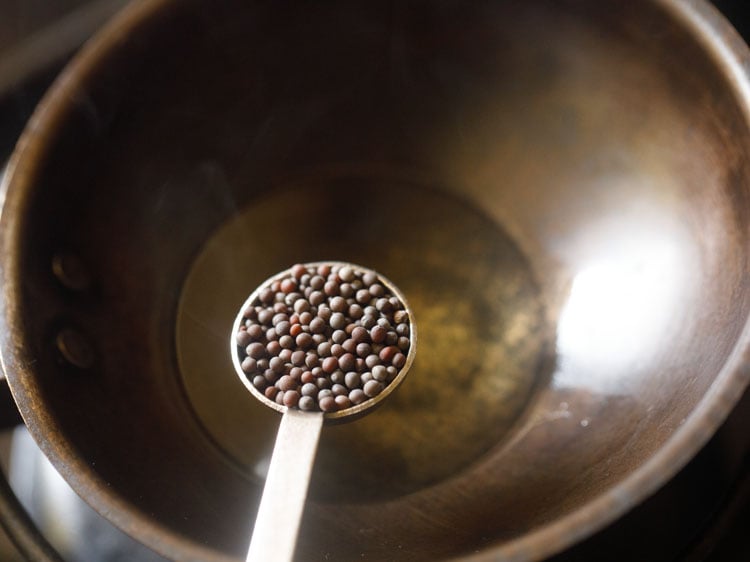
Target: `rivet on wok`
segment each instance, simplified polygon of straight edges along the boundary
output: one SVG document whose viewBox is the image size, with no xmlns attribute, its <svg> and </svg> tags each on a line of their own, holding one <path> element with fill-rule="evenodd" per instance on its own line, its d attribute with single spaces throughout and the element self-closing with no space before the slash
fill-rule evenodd
<svg viewBox="0 0 750 562">
<path fill-rule="evenodd" d="M 93 349 L 86 337 L 76 330 L 71 328 L 64 328 L 57 334 L 55 342 L 58 350 L 65 361 L 72 365 L 81 369 L 88 369 L 93 366 L 95 357 Z"/>
<path fill-rule="evenodd" d="M 69 289 L 77 291 L 84 291 L 91 287 L 91 278 L 87 268 L 81 259 L 73 254 L 62 252 L 55 255 L 52 260 L 52 270 L 54 275 L 62 285 Z"/>
</svg>

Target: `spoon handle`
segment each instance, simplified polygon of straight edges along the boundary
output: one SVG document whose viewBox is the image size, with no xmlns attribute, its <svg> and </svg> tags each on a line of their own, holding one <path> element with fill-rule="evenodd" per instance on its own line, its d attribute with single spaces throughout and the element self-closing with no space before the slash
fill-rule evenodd
<svg viewBox="0 0 750 562">
<path fill-rule="evenodd" d="M 290 562 L 293 558 L 299 527 L 323 421 L 323 414 L 319 412 L 313 413 L 288 409 L 282 416 L 258 512 L 246 561 L 251 562 Z"/>
</svg>

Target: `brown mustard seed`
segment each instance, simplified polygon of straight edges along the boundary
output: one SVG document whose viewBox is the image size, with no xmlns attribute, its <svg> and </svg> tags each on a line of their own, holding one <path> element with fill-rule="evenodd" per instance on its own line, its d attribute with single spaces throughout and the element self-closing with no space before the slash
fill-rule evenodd
<svg viewBox="0 0 750 562">
<path fill-rule="evenodd" d="M 323 372 L 330 374 L 334 372 L 339 367 L 339 363 L 337 358 L 333 356 L 330 356 L 323 360 L 322 366 Z"/>
<path fill-rule="evenodd" d="M 237 333 L 236 337 L 236 341 L 239 346 L 244 347 L 252 343 L 254 338 L 250 335 L 246 329 L 245 330 L 241 330 Z"/>
<path fill-rule="evenodd" d="M 299 392 L 295 390 L 291 390 L 284 392 L 283 401 L 284 405 L 288 407 L 295 407 L 298 403 L 300 396 Z"/>
<path fill-rule="evenodd" d="M 319 403 L 318 404 L 321 410 L 325 412 L 332 412 L 336 410 L 337 406 L 335 400 L 333 396 L 325 396 L 319 399 Z"/>
<path fill-rule="evenodd" d="M 248 356 L 249 356 L 256 360 L 261 358 L 265 356 L 266 352 L 265 346 L 261 343 L 255 342 L 247 346 L 246 352 Z"/>
</svg>

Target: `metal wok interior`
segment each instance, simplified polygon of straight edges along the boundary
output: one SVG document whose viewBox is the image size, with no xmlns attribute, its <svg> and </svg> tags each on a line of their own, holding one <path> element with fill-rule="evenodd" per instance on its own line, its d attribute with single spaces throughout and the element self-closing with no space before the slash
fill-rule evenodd
<svg viewBox="0 0 750 562">
<path fill-rule="evenodd" d="M 278 419 L 244 392 L 225 351 L 233 315 L 258 282 L 296 262 L 341 259 L 376 268 L 400 287 L 413 307 L 421 345 L 407 382 L 377 411 L 362 421 L 324 429 L 298 548 L 300 560 L 538 559 L 550 555 L 613 520 L 668 480 L 708 438 L 747 384 L 749 130 L 746 48 L 712 8 L 701 2 L 528 1 L 524 2 L 330 2 L 293 6 L 248 2 L 139 2 L 129 8 L 76 58 L 38 109 L 10 164 L 2 217 L 3 363 L 20 409 L 35 438 L 76 490 L 117 525 L 168 557 L 183 560 L 234 560 L 244 555 Z"/>
</svg>

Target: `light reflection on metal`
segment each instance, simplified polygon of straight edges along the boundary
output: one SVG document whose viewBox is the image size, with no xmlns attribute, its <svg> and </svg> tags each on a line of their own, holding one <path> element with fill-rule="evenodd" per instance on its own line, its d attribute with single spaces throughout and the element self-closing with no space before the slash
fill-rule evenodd
<svg viewBox="0 0 750 562">
<path fill-rule="evenodd" d="M 568 300 L 562 310 L 558 331 L 557 344 L 559 356 L 559 369 L 554 378 L 556 387 L 578 387 L 601 393 L 620 394 L 628 389 L 619 388 L 651 362 L 660 351 L 669 346 L 668 337 L 673 337 L 688 312 L 683 305 L 691 289 L 690 277 L 684 275 L 694 259 L 692 247 L 686 235 L 678 230 L 662 228 L 644 224 L 634 224 L 627 231 L 628 237 L 614 245 L 616 251 L 592 259 L 574 275 Z"/>
</svg>

